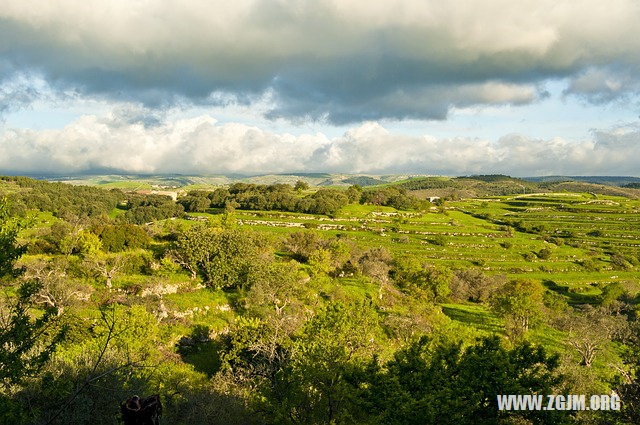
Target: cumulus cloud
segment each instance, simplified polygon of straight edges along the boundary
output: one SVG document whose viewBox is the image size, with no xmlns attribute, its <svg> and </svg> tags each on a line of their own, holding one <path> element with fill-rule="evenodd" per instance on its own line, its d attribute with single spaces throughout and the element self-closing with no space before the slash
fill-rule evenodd
<svg viewBox="0 0 640 425">
<path fill-rule="evenodd" d="M 268 132 L 253 126 L 236 123 L 219 123 L 208 115 L 172 121 L 149 119 L 147 111 L 131 109 L 124 111 L 120 109 L 105 117 L 84 116 L 61 129 L 41 130 L 12 129 L 0 134 L 0 173 L 49 173 L 66 174 L 105 170 L 133 173 L 226 174 L 234 173 L 249 174 L 299 172 L 395 173 L 450 174 L 502 173 L 519 176 L 561 174 L 570 175 L 611 174 L 640 175 L 640 126 L 634 125 L 594 131 L 590 140 L 570 141 L 559 138 L 537 140 L 514 134 L 507 135 L 496 141 L 464 138 L 441 139 L 430 136 L 414 136 L 392 133 L 376 122 L 366 122 L 347 131 L 340 137 L 330 138 L 322 134 L 293 135 Z"/>
<path fill-rule="evenodd" d="M 407 0 L 380 3 L 362 0 L 235 0 L 113 0 L 109 1 L 65 0 L 42 2 L 34 0 L 4 0 L 0 13 L 0 59 L 19 72 L 39 72 L 53 87 L 72 88 L 86 95 L 138 102 L 158 108 L 184 101 L 209 104 L 223 98 L 246 104 L 270 92 L 273 102 L 266 114 L 273 117 L 324 119 L 337 124 L 386 118 L 443 119 L 451 107 L 493 104 L 520 104 L 535 101 L 540 95 L 539 84 L 549 78 L 566 78 L 574 80 L 568 93 L 590 93 L 588 98 L 598 100 L 624 95 L 627 90 L 635 90 L 640 51 L 637 23 L 640 19 L 640 5 L 634 0 L 593 1 L 541 0 L 536 2 Z M 633 81 L 601 85 L 588 71 L 613 63 Z"/>
<path fill-rule="evenodd" d="M 610 66 L 589 68 L 573 78 L 564 93 L 569 94 L 577 95 L 595 104 L 600 104 L 627 98 L 632 95 L 640 93 L 640 79 L 637 77 L 640 70 L 640 66 L 622 68 Z"/>
</svg>

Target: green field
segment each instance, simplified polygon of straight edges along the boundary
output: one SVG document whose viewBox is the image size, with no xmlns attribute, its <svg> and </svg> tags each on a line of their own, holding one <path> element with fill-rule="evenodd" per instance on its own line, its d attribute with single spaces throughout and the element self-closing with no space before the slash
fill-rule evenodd
<svg viewBox="0 0 640 425">
<path fill-rule="evenodd" d="M 587 194 L 540 194 L 523 196 L 449 201 L 442 212 L 435 210 L 420 213 L 397 211 L 390 207 L 351 205 L 346 207 L 334 218 L 295 213 L 260 211 L 237 211 L 236 217 L 240 226 L 281 235 L 304 229 L 313 229 L 331 236 L 339 235 L 364 246 L 385 246 L 397 255 L 415 255 L 431 263 L 444 265 L 451 268 L 477 268 L 489 274 L 503 274 L 509 277 L 529 277 L 543 280 L 553 286 L 570 300 L 586 301 L 582 295 L 596 297 L 604 285 L 618 281 L 638 281 L 638 257 L 640 253 L 640 201 L 617 197 L 595 196 Z M 216 217 L 219 211 L 211 214 L 189 214 L 195 217 Z M 549 258 L 541 258 L 537 255 L 544 249 L 550 250 Z M 613 255 L 624 258 L 624 262 L 612 262 Z M 522 229 L 508 224 L 521 221 Z M 585 260 L 592 262 L 585 267 Z"/>
<path fill-rule="evenodd" d="M 245 187 L 246 194 L 227 192 L 228 199 L 244 202 L 214 204 L 211 181 L 189 182 L 193 190 L 174 202 L 172 198 L 131 192 L 157 186 L 158 180 L 96 179 L 94 187 L 44 183 L 22 178 L 0 180 L 0 192 L 6 196 L 15 216 L 5 223 L 21 223 L 15 243 L 27 250 L 16 262 L 16 277 L 7 279 L 3 289 L 7 300 L 15 300 L 24 281 L 42 284 L 30 312 L 34 320 L 53 310 L 72 331 L 72 338 L 59 346 L 45 367 L 46 377 L 60 383 L 60 399 L 71 398 L 75 369 L 89 375 L 105 334 L 96 330 L 105 311 L 113 311 L 131 330 L 123 330 L 123 342 L 114 343 L 104 370 L 110 380 L 99 385 L 115 387 L 111 401 L 103 400 L 98 385 L 85 395 L 106 409 L 133 388 L 157 389 L 170 404 L 166 415 L 175 419 L 186 400 L 199 400 L 198 391 L 210 398 L 224 390 L 252 410 L 237 423 L 261 416 L 262 403 L 274 396 L 270 386 L 279 379 L 298 379 L 305 387 L 322 370 L 354 394 L 349 379 L 364 379 L 376 361 L 380 380 L 396 357 L 426 337 L 432 350 L 472 349 L 496 336 L 502 350 L 515 350 L 529 343 L 556 358 L 565 383 L 557 391 L 606 394 L 616 388 L 619 370 L 626 370 L 639 310 L 640 292 L 640 200 L 633 196 L 625 197 L 591 192 L 540 192 L 503 195 L 455 196 L 433 203 L 407 198 L 402 184 L 434 187 L 407 191 L 442 190 L 436 186 L 463 183 L 446 177 L 389 181 L 373 186 L 370 193 L 387 190 L 397 198 L 372 197 L 349 200 L 340 192 L 314 187 L 299 190 L 259 185 Z M 532 322 L 519 326 L 519 316 L 503 311 L 499 300 L 519 298 L 506 289 L 520 281 L 523 295 L 534 287 L 524 309 Z M 15 400 L 32 393 L 47 400 L 39 378 L 29 378 Z M 504 187 L 493 181 L 472 184 L 497 193 L 519 183 L 509 179 Z M 314 196 L 323 192 L 343 199 L 341 205 L 321 204 Z M 333 206 L 326 215 L 297 212 L 306 201 L 307 208 Z M 281 210 L 247 209 L 268 202 L 283 202 Z M 182 212 L 197 198 L 206 202 L 197 212 Z M 584 344 L 597 340 L 596 352 L 585 360 Z M 187 395 L 181 400 L 173 388 L 179 381 Z M 333 377 L 331 370 L 345 366 L 345 377 Z M 129 375 L 113 376 L 107 370 L 121 367 Z M 145 368 L 165 371 L 155 376 L 146 375 Z M 45 412 L 57 405 L 37 401 Z M 143 369 L 128 369 L 132 357 Z M 279 189 L 286 195 L 266 197 Z M 591 420 L 576 414 L 574 422 Z M 192 419 L 205 412 L 198 406 Z M 303 369 L 308 355 L 315 360 Z M 332 363 L 342 354 L 342 366 Z M 406 205 L 407 210 L 383 205 Z M 308 397 L 319 396 L 315 386 Z M 297 389 L 294 398 L 307 390 Z"/>
</svg>

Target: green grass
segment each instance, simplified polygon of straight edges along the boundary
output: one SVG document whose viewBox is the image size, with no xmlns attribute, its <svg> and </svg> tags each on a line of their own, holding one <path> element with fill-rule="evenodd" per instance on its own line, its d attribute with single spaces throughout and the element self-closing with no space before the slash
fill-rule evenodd
<svg viewBox="0 0 640 425">
<path fill-rule="evenodd" d="M 214 307 L 221 305 L 225 305 L 229 303 L 229 295 L 223 291 L 209 289 L 207 288 L 197 290 L 166 295 L 163 297 L 180 311 L 184 311 L 192 309 L 196 307 L 203 309 L 208 306 L 211 310 Z"/>
<path fill-rule="evenodd" d="M 502 321 L 485 307 L 481 305 L 469 304 L 441 304 L 443 313 L 453 320 L 460 322 L 473 327 L 485 335 L 491 335 L 496 334 L 504 336 L 504 329 Z"/>
<path fill-rule="evenodd" d="M 474 304 L 441 304 L 442 310 L 447 316 L 453 320 L 474 328 L 482 335 L 495 335 L 505 336 L 504 325 L 503 321 L 487 308 L 486 306 Z M 529 330 L 527 337 L 531 342 L 542 345 L 548 349 L 560 353 L 565 352 L 567 348 L 564 342 L 566 338 L 566 334 L 547 325 L 543 324 Z"/>
</svg>

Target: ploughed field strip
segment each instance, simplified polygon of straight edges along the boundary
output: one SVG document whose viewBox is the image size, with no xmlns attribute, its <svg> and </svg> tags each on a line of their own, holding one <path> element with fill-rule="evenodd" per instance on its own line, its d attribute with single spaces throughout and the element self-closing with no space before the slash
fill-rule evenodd
<svg viewBox="0 0 640 425">
<path fill-rule="evenodd" d="M 280 234 L 308 229 L 350 239 L 363 246 L 384 246 L 396 254 L 417 255 L 431 263 L 456 268 L 477 268 L 488 274 L 504 274 L 510 277 L 531 277 L 551 282 L 562 290 L 590 295 L 599 295 L 601 286 L 614 281 L 638 279 L 638 257 L 640 253 L 640 201 L 619 197 L 573 193 L 551 193 L 534 195 L 504 196 L 446 202 L 444 209 L 433 208 L 421 213 L 401 211 L 388 207 L 350 204 L 333 217 L 308 214 L 267 211 L 235 211 L 239 226 Z M 204 220 L 208 214 L 191 214 L 192 218 L 199 217 Z"/>
</svg>

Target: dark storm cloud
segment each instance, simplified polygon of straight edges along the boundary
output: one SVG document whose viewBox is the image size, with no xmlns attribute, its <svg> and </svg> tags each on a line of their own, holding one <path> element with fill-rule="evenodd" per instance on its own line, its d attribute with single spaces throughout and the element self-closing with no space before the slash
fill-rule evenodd
<svg viewBox="0 0 640 425">
<path fill-rule="evenodd" d="M 6 0 L 0 10 L 0 63 L 7 64 L 5 73 L 27 73 L 40 76 L 57 90 L 73 90 L 85 96 L 137 102 L 158 109 L 182 103 L 214 104 L 222 99 L 248 105 L 269 93 L 272 103 L 265 114 L 274 118 L 326 120 L 336 124 L 388 118 L 443 119 L 452 107 L 531 103 L 545 94 L 539 87 L 548 78 L 568 77 L 572 83 L 565 93 L 581 95 L 591 101 L 610 101 L 638 91 L 637 73 L 631 72 L 640 62 L 640 37 L 634 36 L 640 16 L 638 3 L 630 0 L 615 0 L 604 5 L 600 2 L 542 1 L 529 4 L 499 0 L 479 3 L 406 0 L 373 4 L 363 0 L 279 1 L 240 0 L 233 2 L 194 0 L 115 0 L 108 2 L 65 0 L 46 3 L 26 0 Z M 617 80 L 602 78 L 593 72 L 612 62 L 620 64 Z"/>
</svg>

